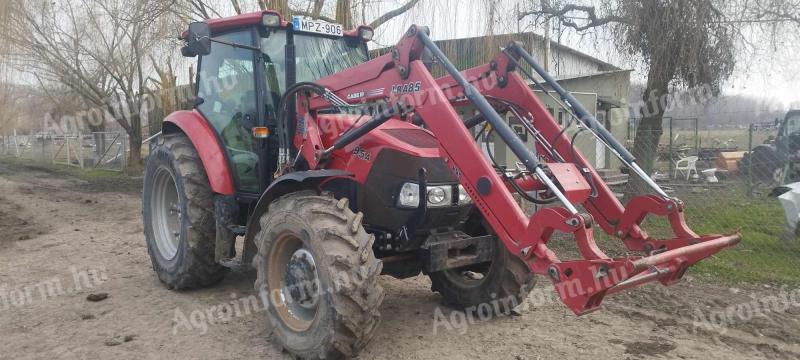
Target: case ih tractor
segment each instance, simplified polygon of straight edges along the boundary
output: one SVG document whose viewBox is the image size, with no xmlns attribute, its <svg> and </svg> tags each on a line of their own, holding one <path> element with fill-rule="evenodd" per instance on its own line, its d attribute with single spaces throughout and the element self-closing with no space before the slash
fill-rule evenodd
<svg viewBox="0 0 800 360">
<path fill-rule="evenodd" d="M 692 264 L 740 241 L 740 235 L 697 235 L 684 222 L 682 201 L 668 196 L 636 163 L 634 157 L 617 141 L 517 43 L 508 44 L 490 63 L 459 72 L 431 40 L 426 28 L 412 25 L 388 54 L 369 60 L 366 44 L 374 32 L 366 26 L 348 32 L 334 24 L 296 18 L 291 23 L 268 11 L 192 24 L 184 34 L 184 56 L 199 57 L 196 107 L 168 115 L 147 159 L 143 197 L 145 235 L 155 271 L 166 286 L 177 290 L 209 286 L 220 280 L 235 260 L 252 265 L 258 273 L 255 288 L 268 303 L 266 314 L 276 343 L 297 358 L 330 358 L 353 356 L 367 344 L 379 323 L 379 308 L 385 294 L 377 279 L 382 273 L 403 279 L 424 273 L 449 305 L 489 312 L 507 311 L 525 298 L 537 275 L 550 279 L 564 304 L 579 316 L 598 309 L 604 296 L 649 282 L 676 283 Z M 637 196 L 623 206 L 533 93 L 523 76 L 561 101 L 580 123 L 651 187 L 653 193 Z M 501 168 L 477 144 L 475 134 L 490 134 L 506 143 L 523 165 L 518 169 Z M 598 228 L 622 241 L 637 256 L 613 258 L 600 251 L 592 236 Z M 647 215 L 668 217 L 675 236 L 671 239 L 653 239 L 639 226 Z M 582 259 L 561 260 L 547 245 L 557 231 L 560 241 L 574 241 Z M 527 147 L 503 117 L 517 120 L 536 141 L 535 149 Z M 529 216 L 514 199 L 515 193 L 527 201 L 546 204 Z M 433 58 L 449 75 L 434 79 L 427 66 Z M 478 114 L 468 119 L 459 118 L 456 107 L 472 106 Z"/>
</svg>

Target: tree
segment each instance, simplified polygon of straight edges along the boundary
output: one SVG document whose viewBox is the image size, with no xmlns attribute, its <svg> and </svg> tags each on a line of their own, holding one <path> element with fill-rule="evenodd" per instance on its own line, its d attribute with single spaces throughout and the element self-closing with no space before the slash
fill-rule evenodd
<svg viewBox="0 0 800 360">
<path fill-rule="evenodd" d="M 37 78 L 43 85 L 47 83 L 62 84 L 79 95 L 87 105 L 100 111 L 90 119 L 95 126 L 109 118 L 114 120 L 128 133 L 130 150 L 129 165 L 141 165 L 142 126 L 141 115 L 146 104 L 142 100 L 153 84 L 149 75 L 153 64 L 148 63 L 149 55 L 164 38 L 158 23 L 170 5 L 170 1 L 154 0 L 81 0 L 79 5 L 69 1 L 55 1 L 27 2 L 13 0 L 15 9 L 12 21 L 16 48 L 20 51 L 21 69 L 37 74 Z"/>
<path fill-rule="evenodd" d="M 668 95 L 671 88 L 704 86 L 717 94 L 721 83 L 730 76 L 735 65 L 736 29 L 728 20 L 724 8 L 728 3 L 722 0 L 603 0 L 600 5 L 588 5 L 569 3 L 558 6 L 549 6 L 545 1 L 537 8 L 520 14 L 519 19 L 534 16 L 557 20 L 564 26 L 580 32 L 595 29 L 609 30 L 613 36 L 617 48 L 623 53 L 643 60 L 647 70 L 647 82 L 641 99 L 648 105 L 641 109 L 641 122 L 636 131 L 632 153 L 647 172 L 651 172 L 658 143 L 663 131 L 662 126 L 663 115 L 671 100 Z"/>
<path fill-rule="evenodd" d="M 9 30 L 8 24 L 10 11 L 9 3 L 3 1 L 0 5 L 0 131 L 6 130 L 11 127 L 14 113 L 14 105 L 16 102 L 13 89 L 8 81 L 8 74 L 7 61 L 10 51 L 10 41 L 8 36 Z"/>
</svg>

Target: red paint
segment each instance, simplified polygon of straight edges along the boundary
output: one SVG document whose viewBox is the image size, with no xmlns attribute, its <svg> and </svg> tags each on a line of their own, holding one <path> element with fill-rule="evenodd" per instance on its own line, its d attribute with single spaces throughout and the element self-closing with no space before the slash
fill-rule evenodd
<svg viewBox="0 0 800 360">
<path fill-rule="evenodd" d="M 173 124 L 182 130 L 192 142 L 202 162 L 211 186 L 212 190 L 216 193 L 224 195 L 232 195 L 236 192 L 233 180 L 224 150 L 219 143 L 214 130 L 205 118 L 198 111 L 177 111 L 165 118 L 163 122 Z"/>
</svg>

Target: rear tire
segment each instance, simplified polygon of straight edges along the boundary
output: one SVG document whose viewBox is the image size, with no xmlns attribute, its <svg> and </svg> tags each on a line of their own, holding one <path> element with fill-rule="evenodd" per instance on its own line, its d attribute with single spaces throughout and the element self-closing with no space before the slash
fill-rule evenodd
<svg viewBox="0 0 800 360">
<path fill-rule="evenodd" d="M 750 153 L 746 153 L 739 163 L 739 170 L 747 176 L 748 172 L 752 170 L 752 181 L 768 186 L 779 185 L 783 176 L 783 167 L 784 165 L 775 149 L 764 146 L 757 146 Z"/>
<path fill-rule="evenodd" d="M 204 168 L 191 142 L 183 133 L 164 135 L 162 143 L 155 146 L 145 165 L 143 196 L 143 215 L 145 238 L 153 267 L 159 278 L 168 288 L 177 290 L 206 287 L 221 280 L 228 269 L 215 262 L 215 221 L 213 211 L 213 195 Z"/>
<path fill-rule="evenodd" d="M 355 356 L 372 338 L 380 321 L 379 309 L 385 293 L 377 281 L 382 269 L 382 263 L 374 257 L 372 246 L 375 238 L 367 233 L 361 225 L 362 213 L 355 214 L 349 209 L 347 199 L 337 200 L 330 196 L 318 196 L 313 192 L 299 192 L 284 196 L 270 204 L 268 212 L 260 218 L 261 230 L 254 238 L 258 251 L 252 263 L 259 274 L 254 288 L 268 302 L 267 319 L 272 331 L 272 338 L 278 346 L 297 358 L 308 359 L 329 359 Z"/>
</svg>

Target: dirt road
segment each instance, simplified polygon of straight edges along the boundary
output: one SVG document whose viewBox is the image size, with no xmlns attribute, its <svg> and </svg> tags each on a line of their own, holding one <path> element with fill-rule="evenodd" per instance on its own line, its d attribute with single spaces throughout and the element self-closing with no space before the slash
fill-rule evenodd
<svg viewBox="0 0 800 360">
<path fill-rule="evenodd" d="M 143 239 L 138 180 L 100 180 L 88 182 L 65 175 L 0 163 L 0 358 L 31 359 L 257 359 L 289 358 L 269 343 L 263 312 L 230 306 L 243 303 L 253 292 L 254 273 L 238 269 L 215 288 L 189 292 L 166 291 L 153 274 Z M 553 298 L 545 280 L 540 282 L 541 291 L 536 293 L 511 316 L 484 320 L 440 306 L 440 297 L 430 291 L 430 281 L 422 276 L 402 281 L 383 276 L 382 283 L 387 290 L 380 330 L 363 354 L 363 359 L 616 359 L 620 358 L 745 359 L 761 358 L 800 359 L 800 292 L 762 285 L 723 286 L 691 280 L 664 290 L 654 286 L 606 299 L 604 310 L 577 319 Z M 87 301 L 91 293 L 97 301 Z"/>
</svg>

